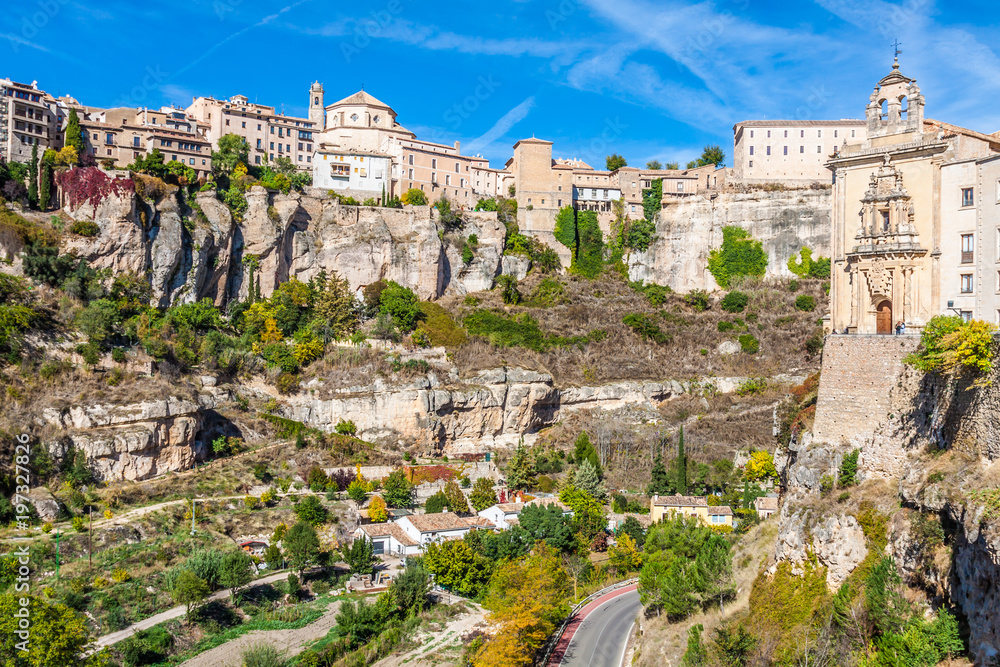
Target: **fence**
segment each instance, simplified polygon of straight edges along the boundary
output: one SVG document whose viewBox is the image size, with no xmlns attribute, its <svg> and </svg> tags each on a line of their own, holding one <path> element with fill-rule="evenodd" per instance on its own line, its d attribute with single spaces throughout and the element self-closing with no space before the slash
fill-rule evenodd
<svg viewBox="0 0 1000 667">
<path fill-rule="evenodd" d="M 536 664 L 544 666 L 548 664 L 551 654 L 559 642 L 568 624 L 577 614 L 582 609 L 590 602 L 610 592 L 629 586 L 638 582 L 638 578 L 636 577 L 612 585 L 591 594 L 576 605 L 572 609 L 558 629 L 551 637 L 545 651 L 542 661 Z"/>
</svg>

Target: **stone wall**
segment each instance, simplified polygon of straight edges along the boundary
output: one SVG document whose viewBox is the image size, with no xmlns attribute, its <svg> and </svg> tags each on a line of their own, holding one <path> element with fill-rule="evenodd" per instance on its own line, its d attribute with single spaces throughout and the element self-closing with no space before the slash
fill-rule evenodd
<svg viewBox="0 0 1000 667">
<path fill-rule="evenodd" d="M 761 241 L 768 256 L 767 276 L 790 276 L 787 266 L 788 258 L 798 254 L 803 245 L 810 247 L 814 256 L 830 257 L 830 227 L 832 204 L 831 189 L 808 190 L 778 192 L 759 191 L 683 198 L 663 209 L 657 219 L 656 238 L 648 250 L 631 257 L 629 270 L 631 279 L 666 284 L 680 293 L 695 289 L 715 290 L 718 286 L 706 268 L 710 250 L 721 246 L 723 227 L 736 226 L 746 230 L 756 239 Z"/>
<path fill-rule="evenodd" d="M 893 336 L 861 335 L 829 335 L 824 345 L 821 375 L 813 433 L 816 441 L 834 444 L 849 443 L 857 447 L 870 442 L 877 428 L 889 418 L 890 394 L 904 370 L 903 359 L 918 347 L 920 339 L 917 335 Z"/>
</svg>

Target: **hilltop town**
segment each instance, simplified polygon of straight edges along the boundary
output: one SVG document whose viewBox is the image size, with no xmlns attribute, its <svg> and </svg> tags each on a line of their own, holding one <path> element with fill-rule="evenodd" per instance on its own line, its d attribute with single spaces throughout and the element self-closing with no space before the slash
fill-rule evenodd
<svg viewBox="0 0 1000 667">
<path fill-rule="evenodd" d="M 992 664 L 1000 650 L 997 399 L 996 325 L 1000 323 L 1000 136 L 926 117 L 932 105 L 896 60 L 870 93 L 858 91 L 858 119 L 748 120 L 734 125 L 732 151 L 708 145 L 698 161 L 635 166 L 616 153 L 595 167 L 534 136 L 517 141 L 503 167 L 406 130 L 393 108 L 363 89 L 327 105 L 323 84 L 310 85 L 307 117 L 292 117 L 245 97 L 196 96 L 187 108 L 99 108 L 0 78 L 0 381 L 0 437 L 4 450 L 0 575 L 11 637 L 21 606 L 34 614 L 32 632 L 53 665 L 509 665 Z"/>
</svg>

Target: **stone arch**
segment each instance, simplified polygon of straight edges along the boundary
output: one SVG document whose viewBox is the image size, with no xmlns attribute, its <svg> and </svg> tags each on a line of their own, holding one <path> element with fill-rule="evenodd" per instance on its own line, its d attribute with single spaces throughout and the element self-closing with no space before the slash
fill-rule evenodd
<svg viewBox="0 0 1000 667">
<path fill-rule="evenodd" d="M 900 107 L 900 119 L 905 121 L 908 117 L 909 105 L 909 99 L 908 95 L 903 95 L 899 96 L 898 100 Z"/>
<path fill-rule="evenodd" d="M 890 299 L 883 297 L 875 304 L 876 318 L 876 333 L 883 335 L 891 334 L 893 330 L 893 312 L 892 303 Z"/>
</svg>

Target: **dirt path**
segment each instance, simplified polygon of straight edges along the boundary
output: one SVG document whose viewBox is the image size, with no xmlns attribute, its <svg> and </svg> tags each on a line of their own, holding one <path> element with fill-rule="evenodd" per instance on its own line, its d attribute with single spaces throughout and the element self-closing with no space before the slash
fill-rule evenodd
<svg viewBox="0 0 1000 667">
<path fill-rule="evenodd" d="M 241 655 L 243 650 L 257 643 L 264 643 L 272 646 L 289 658 L 302 652 L 307 644 L 322 638 L 336 625 L 335 617 L 340 604 L 339 600 L 331 603 L 324 614 L 314 622 L 300 629 L 290 630 L 254 631 L 224 644 L 204 652 L 182 663 L 182 667 L 238 667 L 242 664 Z"/>
<path fill-rule="evenodd" d="M 457 647 L 461 642 L 461 638 L 478 625 L 484 623 L 485 609 L 469 601 L 464 602 L 469 611 L 454 618 L 440 631 L 432 634 L 424 632 L 420 633 L 415 639 L 420 644 L 417 648 L 402 654 L 390 656 L 376 663 L 373 667 L 399 667 L 405 664 L 408 667 L 426 667 L 443 664 L 445 660 L 440 654 L 450 648 Z"/>
</svg>

